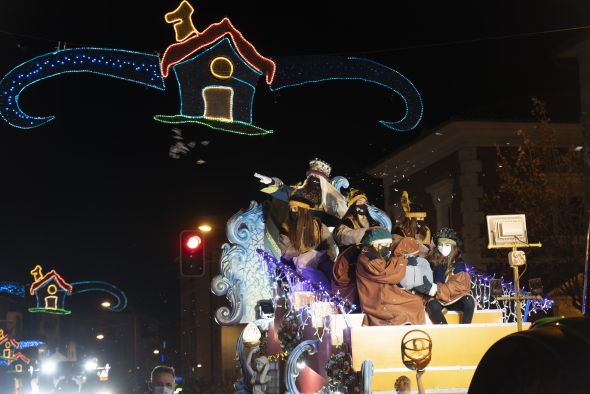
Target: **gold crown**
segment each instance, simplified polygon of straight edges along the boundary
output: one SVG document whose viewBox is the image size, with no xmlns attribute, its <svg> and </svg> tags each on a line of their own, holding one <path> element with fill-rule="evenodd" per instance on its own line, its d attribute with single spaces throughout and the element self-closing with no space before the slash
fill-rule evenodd
<svg viewBox="0 0 590 394">
<path fill-rule="evenodd" d="M 327 163 L 317 158 L 309 162 L 309 166 L 310 170 L 322 173 L 323 174 L 327 177 L 329 177 L 331 172 L 331 166 Z"/>
</svg>

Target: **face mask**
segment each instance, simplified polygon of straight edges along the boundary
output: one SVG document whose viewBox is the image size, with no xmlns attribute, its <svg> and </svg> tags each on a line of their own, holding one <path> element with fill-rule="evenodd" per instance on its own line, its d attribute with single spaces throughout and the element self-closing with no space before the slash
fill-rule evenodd
<svg viewBox="0 0 590 394">
<path fill-rule="evenodd" d="M 438 245 L 437 248 L 441 254 L 445 257 L 446 257 L 450 254 L 452 250 L 452 246 L 450 245 Z"/>
<path fill-rule="evenodd" d="M 155 387 L 153 390 L 153 394 L 173 394 L 174 392 L 172 388 L 164 387 Z"/>
</svg>

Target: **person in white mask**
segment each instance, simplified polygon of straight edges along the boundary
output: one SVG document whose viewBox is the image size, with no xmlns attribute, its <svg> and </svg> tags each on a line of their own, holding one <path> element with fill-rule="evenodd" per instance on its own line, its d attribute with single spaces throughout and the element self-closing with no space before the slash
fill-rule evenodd
<svg viewBox="0 0 590 394">
<path fill-rule="evenodd" d="M 175 372 L 174 368 L 167 366 L 161 365 L 154 368 L 151 373 L 151 378 L 149 384 L 149 394 L 173 394 L 176 387 L 176 379 Z"/>
<path fill-rule="evenodd" d="M 426 303 L 426 309 L 431 319 L 434 324 L 448 324 L 443 313 L 443 309 L 461 311 L 463 315 L 461 323 L 470 325 L 475 308 L 475 302 L 471 292 L 471 279 L 465 263 L 461 257 L 461 238 L 452 228 L 442 228 L 433 236 L 436 247 L 428 257 L 433 268 L 433 283 L 425 277 L 422 285 L 415 287 L 414 290 L 428 296 L 433 297 Z"/>
</svg>

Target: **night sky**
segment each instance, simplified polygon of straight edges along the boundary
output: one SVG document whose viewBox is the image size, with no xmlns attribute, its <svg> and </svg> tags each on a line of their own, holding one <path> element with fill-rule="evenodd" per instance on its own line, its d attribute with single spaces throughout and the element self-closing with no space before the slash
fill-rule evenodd
<svg viewBox="0 0 590 394">
<path fill-rule="evenodd" d="M 366 167 L 451 118 L 527 120 L 531 95 L 545 99 L 552 118 L 575 121 L 579 115 L 576 62 L 558 57 L 561 50 L 590 30 L 487 40 L 477 39 L 590 25 L 590 3 L 577 1 L 496 2 L 360 2 L 349 5 L 342 2 L 193 2 L 195 26 L 200 30 L 226 16 L 264 56 L 339 54 L 366 57 L 396 69 L 413 81 L 424 98 L 425 117 L 416 130 L 402 135 L 379 126 L 378 119 L 396 120 L 402 114 L 402 102 L 385 90 L 358 82 L 332 82 L 271 93 L 260 81 L 254 103 L 254 124 L 276 131 L 270 136 L 250 137 L 227 134 L 196 125 L 180 125 L 185 142 L 196 141 L 196 147 L 180 160 L 169 157 L 169 149 L 173 142 L 171 126 L 153 121 L 153 114 L 178 114 L 179 100 L 174 77 L 168 78 L 165 92 L 118 80 L 89 74 L 66 75 L 38 83 L 21 97 L 21 107 L 31 115 L 55 115 L 57 119 L 40 128 L 24 131 L 0 122 L 0 177 L 2 184 L 0 211 L 0 280 L 30 282 L 29 270 L 37 264 L 56 268 L 67 280 L 109 280 L 125 290 L 136 307 L 171 318 L 178 312 L 177 273 L 178 231 L 209 220 L 220 233 L 227 218 L 253 200 L 264 200 L 253 172 L 279 177 L 290 184 L 303 179 L 309 160 L 319 156 L 333 165 L 333 175 L 347 175 L 353 185 L 371 190 L 373 200 L 380 202 L 379 183 L 363 174 Z M 104 1 L 83 4 L 63 1 L 46 2 L 5 0 L 0 9 L 0 75 L 22 62 L 55 49 L 59 41 L 66 41 L 69 47 L 90 46 L 162 53 L 174 40 L 173 26 L 165 23 L 163 15 L 177 7 L 177 1 Z"/>
</svg>

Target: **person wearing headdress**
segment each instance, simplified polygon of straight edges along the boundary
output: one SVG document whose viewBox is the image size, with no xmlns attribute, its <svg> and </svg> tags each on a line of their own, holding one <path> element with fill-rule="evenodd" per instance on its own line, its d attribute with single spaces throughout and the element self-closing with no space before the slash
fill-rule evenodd
<svg viewBox="0 0 590 394">
<path fill-rule="evenodd" d="M 346 213 L 343 217 L 339 225 L 334 229 L 334 239 L 339 246 L 355 245 L 359 245 L 367 229 L 381 226 L 370 214 L 368 208 L 368 199 L 365 192 L 359 189 L 351 188 L 347 196 L 347 201 L 348 209 Z"/>
<path fill-rule="evenodd" d="M 321 203 L 321 196 L 320 185 L 313 181 L 306 181 L 302 186 L 294 190 L 288 200 L 289 214 L 287 219 L 281 226 L 278 244 L 283 258 L 293 263 L 297 271 L 313 283 L 320 284 L 326 289 L 330 289 L 331 285 L 329 278 L 331 276 L 332 262 L 336 256 L 335 245 L 330 232 L 326 225 L 313 215 L 313 210 Z M 320 266 L 325 269 L 320 271 Z"/>
<path fill-rule="evenodd" d="M 267 185 L 260 190 L 269 194 L 275 199 L 287 202 L 294 190 L 301 187 L 308 182 L 315 182 L 319 184 L 320 192 L 320 201 L 316 209 L 336 218 L 341 218 L 347 212 L 347 206 L 343 195 L 332 185 L 330 177 L 332 169 L 330 165 L 324 161 L 316 158 L 310 161 L 305 181 L 294 186 L 285 185 L 279 178 L 272 178 L 255 173 L 255 177 L 259 178 L 260 182 Z"/>
<path fill-rule="evenodd" d="M 361 307 L 365 315 L 365 325 L 382 325 L 423 324 L 425 319 L 423 297 L 400 287 L 400 283 L 405 277 L 408 260 L 407 255 L 418 254 L 418 243 L 414 238 L 406 237 L 401 240 L 392 252 L 391 250 L 392 240 L 391 233 L 383 228 L 368 230 L 361 241 L 362 246 L 356 265 L 356 281 Z"/>
<path fill-rule="evenodd" d="M 434 324 L 448 324 L 443 313 L 443 309 L 463 312 L 462 324 L 471 324 L 475 307 L 475 302 L 471 290 L 471 278 L 465 263 L 461 257 L 462 243 L 459 234 L 450 228 L 442 228 L 434 236 L 435 249 L 430 254 L 430 262 L 433 267 L 433 283 L 425 277 L 422 285 L 415 287 L 413 290 L 432 297 L 426 304 L 426 309 Z"/>
<path fill-rule="evenodd" d="M 431 234 L 430 228 L 425 223 L 426 213 L 419 204 L 414 203 L 410 201 L 407 191 L 402 191 L 401 204 L 404 216 L 400 224 L 393 231 L 394 237 L 396 241 L 404 237 L 410 237 L 414 238 L 419 242 L 421 251 L 420 255 L 424 257 L 430 252 Z"/>
<path fill-rule="evenodd" d="M 355 305 L 359 305 L 358 294 L 356 287 L 355 265 L 360 251 L 360 243 L 367 230 L 381 227 L 377 221 L 372 218 L 368 210 L 368 199 L 366 195 L 362 190 L 351 188 L 347 196 L 348 211 L 333 232 L 333 236 L 341 251 L 334 263 L 332 277 L 332 290 L 339 293 L 342 298 Z"/>
</svg>

